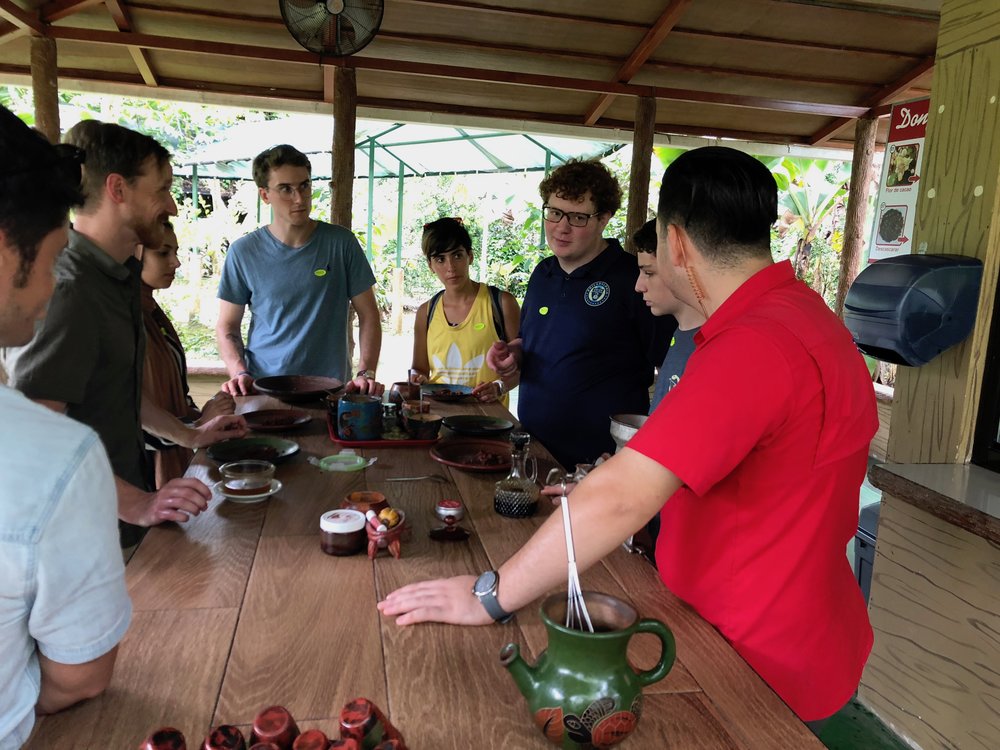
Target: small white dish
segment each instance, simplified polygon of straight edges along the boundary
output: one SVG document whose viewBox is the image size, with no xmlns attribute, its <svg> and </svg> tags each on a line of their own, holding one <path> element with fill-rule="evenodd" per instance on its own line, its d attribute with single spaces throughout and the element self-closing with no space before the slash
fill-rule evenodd
<svg viewBox="0 0 1000 750">
<path fill-rule="evenodd" d="M 242 504 L 250 504 L 260 502 L 281 490 L 283 486 L 280 480 L 272 479 L 269 489 L 261 494 L 247 495 L 242 494 L 236 495 L 227 493 L 224 485 L 224 481 L 219 481 L 213 486 L 213 490 L 231 502 Z"/>
<path fill-rule="evenodd" d="M 362 470 L 374 464 L 377 458 L 366 458 L 353 453 L 345 452 L 318 459 L 311 457 L 308 459 L 309 463 L 315 465 L 324 471 L 333 472 L 350 472 Z"/>
</svg>

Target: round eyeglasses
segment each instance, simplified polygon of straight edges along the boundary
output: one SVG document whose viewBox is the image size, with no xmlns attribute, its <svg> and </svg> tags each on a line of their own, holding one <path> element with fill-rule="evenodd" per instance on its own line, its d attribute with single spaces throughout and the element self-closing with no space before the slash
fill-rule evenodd
<svg viewBox="0 0 1000 750">
<path fill-rule="evenodd" d="M 601 212 L 588 213 L 576 212 L 566 212 L 554 207 L 544 205 L 542 208 L 542 214 L 545 221 L 556 224 L 560 222 L 565 216 L 570 226 L 578 227 L 582 227 L 586 226 L 591 218 L 599 216 Z"/>
<path fill-rule="evenodd" d="M 306 180 L 296 186 L 286 183 L 281 183 L 270 189 L 276 191 L 281 198 L 286 199 L 290 199 L 294 194 L 299 193 L 306 195 L 311 195 L 312 189 L 312 180 Z"/>
</svg>

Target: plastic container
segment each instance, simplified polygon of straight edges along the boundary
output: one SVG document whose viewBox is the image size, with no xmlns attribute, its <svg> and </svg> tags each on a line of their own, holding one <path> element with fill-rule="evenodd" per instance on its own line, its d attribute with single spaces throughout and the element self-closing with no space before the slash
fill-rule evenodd
<svg viewBox="0 0 1000 750">
<path fill-rule="evenodd" d="M 365 548 L 367 537 L 365 529 L 366 519 L 365 514 L 357 510 L 345 509 L 340 509 L 324 513 L 320 519 L 321 547 L 326 554 L 338 556 L 345 556 L 359 553 Z"/>
</svg>

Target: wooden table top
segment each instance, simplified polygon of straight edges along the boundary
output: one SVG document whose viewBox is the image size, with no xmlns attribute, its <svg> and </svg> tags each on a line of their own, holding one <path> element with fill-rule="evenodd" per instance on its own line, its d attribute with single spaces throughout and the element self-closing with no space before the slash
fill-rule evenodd
<svg viewBox="0 0 1000 750">
<path fill-rule="evenodd" d="M 56 715 L 40 719 L 27 748 L 133 749 L 158 726 L 175 726 L 195 750 L 213 725 L 236 724 L 247 730 L 258 710 L 274 704 L 287 706 L 302 730 L 316 727 L 336 738 L 340 708 L 352 697 L 367 696 L 387 713 L 412 750 L 552 748 L 533 725 L 526 702 L 497 658 L 502 645 L 515 641 L 532 664 L 547 642 L 536 601 L 507 625 L 458 627 L 435 624 L 401 628 L 378 614 L 375 602 L 403 584 L 428 578 L 477 573 L 500 565 L 529 538 L 552 507 L 545 502 L 538 518 L 517 521 L 500 517 L 492 511 L 493 484 L 504 474 L 476 474 L 446 467 L 432 460 L 426 447 L 356 449 L 379 460 L 367 470 L 349 473 L 324 473 L 305 459 L 335 454 L 341 448 L 329 439 L 322 410 L 315 409 L 316 418 L 302 429 L 282 435 L 301 444 L 301 452 L 276 468 L 284 488 L 264 503 L 240 505 L 214 498 L 207 512 L 186 524 L 152 528 L 125 569 L 134 609 L 133 622 L 122 643 L 112 684 L 104 695 Z M 642 616 L 662 619 L 676 635 L 677 661 L 666 679 L 645 689 L 643 717 L 623 748 L 823 748 L 819 742 L 712 627 L 666 589 L 650 563 L 619 549 L 581 576 L 584 588 L 607 592 L 632 603 Z M 337 507 L 348 491 L 367 488 L 383 492 L 394 506 L 405 509 L 412 531 L 397 561 L 383 552 L 372 562 L 367 556 L 331 557 L 320 550 L 318 523 L 321 513 Z M 467 508 L 464 525 L 474 533 L 468 543 L 438 543 L 428 538 L 435 502 L 447 497 L 460 498 Z M 635 636 L 628 652 L 634 665 L 648 669 L 657 659 L 660 645 L 653 635 Z M 437 413 L 507 414 L 499 405 L 434 404 Z M 219 479 L 216 464 L 200 451 L 187 474 L 211 483 Z M 240 412 L 285 406 L 267 397 L 240 398 Z M 386 477 L 440 474 L 448 481 L 386 482 Z M 535 443 L 542 478 L 556 462 Z"/>
</svg>

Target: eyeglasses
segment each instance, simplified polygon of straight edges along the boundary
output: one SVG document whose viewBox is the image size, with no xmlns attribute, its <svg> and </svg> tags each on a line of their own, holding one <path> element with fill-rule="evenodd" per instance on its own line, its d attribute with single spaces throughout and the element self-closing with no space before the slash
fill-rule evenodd
<svg viewBox="0 0 1000 750">
<path fill-rule="evenodd" d="M 280 184 L 268 190 L 274 190 L 282 199 L 290 199 L 294 194 L 298 193 L 310 195 L 312 191 L 312 179 L 301 182 L 298 186 L 285 183 Z"/>
<path fill-rule="evenodd" d="M 601 212 L 588 213 L 576 212 L 566 212 L 554 207 L 543 205 L 542 212 L 544 220 L 551 223 L 558 224 L 565 216 L 570 226 L 578 227 L 582 227 L 586 226 L 591 218 L 599 216 Z"/>
</svg>

